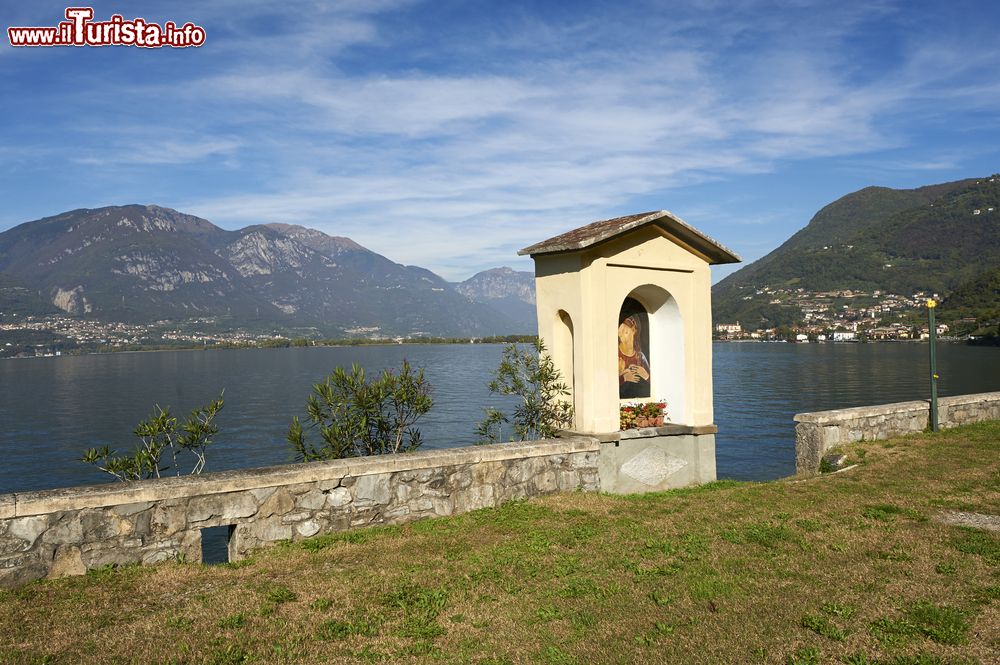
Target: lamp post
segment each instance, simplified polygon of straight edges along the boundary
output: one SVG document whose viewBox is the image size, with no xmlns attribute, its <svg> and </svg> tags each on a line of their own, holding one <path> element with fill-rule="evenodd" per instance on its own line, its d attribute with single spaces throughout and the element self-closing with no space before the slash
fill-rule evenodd
<svg viewBox="0 0 1000 665">
<path fill-rule="evenodd" d="M 932 298 L 927 300 L 927 304 L 929 320 L 929 349 L 930 367 L 931 401 L 930 406 L 931 428 L 935 432 L 939 430 L 938 415 L 937 384 L 938 376 L 936 365 L 936 344 L 937 338 L 935 316 L 936 301 Z"/>
</svg>

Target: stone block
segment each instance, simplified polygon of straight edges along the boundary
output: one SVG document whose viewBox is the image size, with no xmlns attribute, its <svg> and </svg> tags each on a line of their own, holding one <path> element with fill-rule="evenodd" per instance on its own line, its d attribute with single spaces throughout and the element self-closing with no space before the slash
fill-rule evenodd
<svg viewBox="0 0 1000 665">
<path fill-rule="evenodd" d="M 814 473 L 818 467 L 818 461 L 822 453 L 822 444 L 818 425 L 808 422 L 800 422 L 795 425 L 796 472 L 802 474 Z"/>
<path fill-rule="evenodd" d="M 492 507 L 496 504 L 495 490 L 492 485 L 485 485 L 483 486 L 474 486 L 462 493 L 462 499 L 465 504 L 465 511 L 475 510 L 481 508 L 488 507 Z"/>
<path fill-rule="evenodd" d="M 341 487 L 342 478 L 337 477 L 333 479 L 317 481 L 316 486 L 318 490 L 325 491 L 329 491 Z"/>
<path fill-rule="evenodd" d="M 527 460 L 507 464 L 494 462 L 478 464 L 471 468 L 473 476 L 472 486 L 491 485 L 503 482 L 519 483 L 530 477 L 531 472 L 527 466 Z"/>
<path fill-rule="evenodd" d="M 395 523 L 397 522 L 404 521 L 410 514 L 410 510 L 408 506 L 404 505 L 400 505 L 384 512 L 384 516 L 387 522 Z"/>
<path fill-rule="evenodd" d="M 83 530 L 80 517 L 79 515 L 69 515 L 45 531 L 42 537 L 43 542 L 62 545 L 79 544 L 83 539 Z"/>
<path fill-rule="evenodd" d="M 166 537 L 170 537 L 187 529 L 187 520 L 186 505 L 165 502 L 160 504 L 155 505 L 153 509 L 151 523 L 151 530 L 158 535 Z"/>
<path fill-rule="evenodd" d="M 283 524 L 293 524 L 304 521 L 312 517 L 312 512 L 299 511 L 298 512 L 290 513 L 280 517 L 280 522 Z"/>
<path fill-rule="evenodd" d="M 238 540 L 241 535 L 248 536 L 262 542 L 272 542 L 291 539 L 293 534 L 293 526 L 285 524 L 273 517 L 268 519 L 255 521 L 253 524 L 237 525 L 234 537 Z"/>
<path fill-rule="evenodd" d="M 188 504 L 188 518 L 191 523 L 212 521 L 221 524 L 230 523 L 234 520 L 250 517 L 257 512 L 258 506 L 252 495 L 248 491 L 193 497 Z"/>
<path fill-rule="evenodd" d="M 714 435 L 683 434 L 677 435 L 624 439 L 617 445 L 613 443 L 603 443 L 598 467 L 600 476 L 599 485 L 602 491 L 623 494 L 664 490 L 683 487 L 714 479 Z M 797 438 L 807 426 L 814 436 L 819 435 L 818 427 L 801 424 L 796 431 Z"/>
<path fill-rule="evenodd" d="M 432 500 L 434 515 L 443 516 L 451 516 L 454 512 L 454 502 L 449 499 L 436 498 Z"/>
<path fill-rule="evenodd" d="M 188 561 L 196 561 L 200 562 L 202 559 L 202 535 L 200 529 L 193 529 L 179 534 L 179 538 L 177 547 L 179 556 L 183 557 Z"/>
<path fill-rule="evenodd" d="M 337 487 L 329 492 L 326 499 L 328 505 L 333 508 L 340 508 L 349 505 L 353 498 L 349 489 L 345 487 Z"/>
<path fill-rule="evenodd" d="M 347 512 L 338 513 L 326 516 L 328 520 L 327 532 L 334 532 L 343 531 L 350 528 L 351 514 Z"/>
<path fill-rule="evenodd" d="M 175 547 L 168 546 L 145 551 L 140 558 L 143 565 L 153 565 L 177 559 L 181 552 Z"/>
<path fill-rule="evenodd" d="M 8 522 L 8 530 L 7 537 L 12 537 L 27 542 L 27 549 L 34 545 L 35 541 L 49 528 L 49 517 L 45 515 L 38 516 L 15 518 Z"/>
<path fill-rule="evenodd" d="M 131 533 L 133 521 L 129 519 L 123 519 L 110 510 L 106 509 L 87 509 L 78 513 L 82 531 L 82 540 L 86 542 L 102 541 L 115 538 L 124 533 Z"/>
<path fill-rule="evenodd" d="M 37 552 L 28 553 L 20 550 L 20 552 L 13 552 L 4 554 L 0 554 L 0 570 L 14 568 L 16 568 L 30 562 L 38 560 L 38 556 Z"/>
<path fill-rule="evenodd" d="M 46 565 L 37 560 L 25 560 L 16 566 L 10 567 L 6 567 L 0 566 L 0 588 L 15 588 L 36 580 L 43 579 L 46 575 L 48 570 Z"/>
<path fill-rule="evenodd" d="M 260 547 L 265 544 L 256 538 L 253 532 L 253 528 L 264 521 L 259 521 L 254 523 L 247 523 L 237 524 L 229 540 L 229 550 L 230 560 L 237 560 L 243 558 L 255 549 Z"/>
<path fill-rule="evenodd" d="M 262 504 L 275 493 L 279 489 L 276 487 L 267 487 L 265 488 L 259 488 L 248 490 L 257 502 L 258 504 Z"/>
<path fill-rule="evenodd" d="M 296 526 L 295 529 L 297 533 L 304 537 L 310 537 L 316 535 L 320 530 L 320 524 L 315 520 L 311 519 L 301 523 Z"/>
<path fill-rule="evenodd" d="M 533 478 L 532 485 L 535 490 L 540 493 L 555 492 L 558 488 L 555 471 L 548 470 L 538 474 Z"/>
<path fill-rule="evenodd" d="M 717 478 L 716 455 L 716 447 L 715 434 L 700 435 L 695 437 L 696 459 L 697 459 L 696 470 L 696 483 L 703 483 L 714 482 Z"/>
<path fill-rule="evenodd" d="M 422 489 L 424 494 L 430 495 L 441 496 L 447 495 L 451 489 L 448 476 L 444 471 L 439 471 L 428 483 L 422 483 L 416 486 Z"/>
<path fill-rule="evenodd" d="M 122 517 L 127 517 L 147 510 L 154 505 L 152 502 L 138 502 L 115 506 L 110 510 L 116 515 Z"/>
<path fill-rule="evenodd" d="M 667 452 L 661 448 L 651 446 L 642 450 L 622 463 L 619 469 L 620 473 L 650 489 L 663 489 L 667 481 L 675 474 L 689 466 L 693 460 L 683 459 Z"/>
<path fill-rule="evenodd" d="M 110 565 L 121 566 L 137 563 L 147 563 L 146 558 L 142 553 L 111 546 L 107 544 L 89 544 L 81 547 L 81 556 L 84 567 L 89 570 Z"/>
<path fill-rule="evenodd" d="M 433 487 L 428 489 L 422 493 L 422 496 L 433 498 L 448 498 L 455 490 L 445 479 L 439 483 L 437 487 Z"/>
<path fill-rule="evenodd" d="M 359 477 L 354 488 L 354 496 L 356 501 L 361 502 L 370 502 L 380 506 L 389 503 L 391 496 L 390 478 L 388 474 L 377 474 L 375 475 L 368 475 Z"/>
<path fill-rule="evenodd" d="M 409 482 L 426 483 L 430 482 L 434 475 L 434 469 L 418 469 L 420 470 L 406 471 L 400 471 L 398 474 L 398 479 L 403 482 Z"/>
<path fill-rule="evenodd" d="M 582 489 L 589 491 L 601 491 L 600 475 L 598 469 L 587 469 L 589 470 L 582 471 L 580 475 L 581 477 Z"/>
<path fill-rule="evenodd" d="M 8 535 L 0 538 L 0 558 L 7 557 L 28 551 L 34 543 L 34 541 L 30 541 Z"/>
<path fill-rule="evenodd" d="M 434 511 L 434 503 L 432 499 L 428 498 L 418 498 L 407 503 L 411 511 L 416 512 Z"/>
<path fill-rule="evenodd" d="M 48 571 L 47 577 L 51 579 L 59 577 L 81 575 L 85 574 L 87 570 L 83 563 L 81 551 L 79 547 L 73 546 L 66 546 L 57 549 L 51 565 Z"/>
<path fill-rule="evenodd" d="M 327 495 L 323 492 L 319 490 L 312 490 L 296 498 L 296 504 L 300 509 L 315 510 L 323 507 L 327 500 Z"/>
<path fill-rule="evenodd" d="M 495 494 L 492 505 L 498 505 L 510 501 L 516 501 L 526 499 L 534 495 L 529 488 L 528 483 L 523 483 L 502 489 L 500 492 L 495 492 Z"/>
<path fill-rule="evenodd" d="M 6 494 L 4 495 L 0 495 L 0 520 L 12 518 L 15 516 L 15 496 L 12 494 Z"/>
<path fill-rule="evenodd" d="M 380 508 L 367 508 L 359 511 L 351 516 L 349 524 L 353 527 L 380 524 L 384 521 L 382 513 Z"/>
<path fill-rule="evenodd" d="M 562 470 L 557 473 L 557 486 L 560 491 L 571 491 L 577 488 L 579 484 L 579 475 L 574 471 Z"/>
<path fill-rule="evenodd" d="M 258 517 L 266 518 L 275 515 L 284 515 L 293 509 L 294 502 L 291 494 L 285 487 L 276 489 L 263 503 L 260 507 L 257 513 Z"/>
<path fill-rule="evenodd" d="M 419 486 L 415 487 L 404 483 L 398 483 L 394 489 L 395 501 L 398 503 L 404 503 L 421 495 L 421 489 Z"/>
<path fill-rule="evenodd" d="M 471 486 L 473 481 L 473 475 L 469 467 L 460 467 L 451 473 L 448 483 L 452 491 L 465 489 Z"/>
<path fill-rule="evenodd" d="M 131 521 L 132 527 L 129 533 L 134 536 L 144 538 L 151 534 L 151 523 L 153 510 L 147 510 L 133 516 Z"/>
</svg>

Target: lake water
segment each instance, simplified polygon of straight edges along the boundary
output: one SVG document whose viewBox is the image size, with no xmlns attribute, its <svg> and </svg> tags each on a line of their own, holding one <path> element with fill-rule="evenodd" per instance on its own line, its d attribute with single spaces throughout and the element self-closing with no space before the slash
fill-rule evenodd
<svg viewBox="0 0 1000 665">
<path fill-rule="evenodd" d="M 391 345 L 387 346 L 155 352 L 0 361 L 0 493 L 80 485 L 114 480 L 78 459 L 84 449 L 107 444 L 122 451 L 133 448 L 132 428 L 158 404 L 181 416 L 225 390 L 226 406 L 216 421 L 223 428 L 209 452 L 208 471 L 286 463 L 294 460 L 284 438 L 291 416 L 302 413 L 313 383 L 321 381 L 334 366 L 361 363 L 369 372 L 398 366 L 404 358 L 424 369 L 433 389 L 434 409 L 418 424 L 428 448 L 468 445 L 476 441 L 472 430 L 485 405 L 503 406 L 503 402 L 489 395 L 486 385 L 501 356 L 500 345 Z M 799 412 L 928 398 L 926 344 L 805 344 L 716 343 L 714 347 L 715 418 L 719 427 L 717 457 L 718 477 L 752 480 L 772 479 L 794 473 L 793 415 Z M 941 396 L 1000 390 L 1000 348 L 979 348 L 943 343 L 938 349 Z"/>
</svg>

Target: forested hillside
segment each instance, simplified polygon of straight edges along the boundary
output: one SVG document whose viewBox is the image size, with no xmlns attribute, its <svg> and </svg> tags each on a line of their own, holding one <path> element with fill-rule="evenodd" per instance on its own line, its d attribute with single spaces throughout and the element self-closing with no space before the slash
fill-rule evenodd
<svg viewBox="0 0 1000 665">
<path fill-rule="evenodd" d="M 948 294 L 1000 266 L 1000 175 L 905 190 L 871 187 L 850 194 L 821 209 L 808 225 L 771 253 L 719 282 L 713 290 L 715 320 L 769 321 L 774 326 L 796 320 L 802 312 L 752 296 L 759 291 L 769 289 L 803 289 L 806 293 L 846 289 L 867 292 L 910 294 L 921 291 Z"/>
</svg>

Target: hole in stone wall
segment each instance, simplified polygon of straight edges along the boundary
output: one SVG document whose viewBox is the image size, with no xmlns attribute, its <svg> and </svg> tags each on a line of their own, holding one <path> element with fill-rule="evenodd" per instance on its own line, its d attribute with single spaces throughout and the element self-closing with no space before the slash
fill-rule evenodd
<svg viewBox="0 0 1000 665">
<path fill-rule="evenodd" d="M 214 527 L 208 527 L 201 529 L 202 549 L 202 563 L 206 565 L 213 565 L 229 562 L 229 543 L 236 526 L 231 524 Z"/>
</svg>

